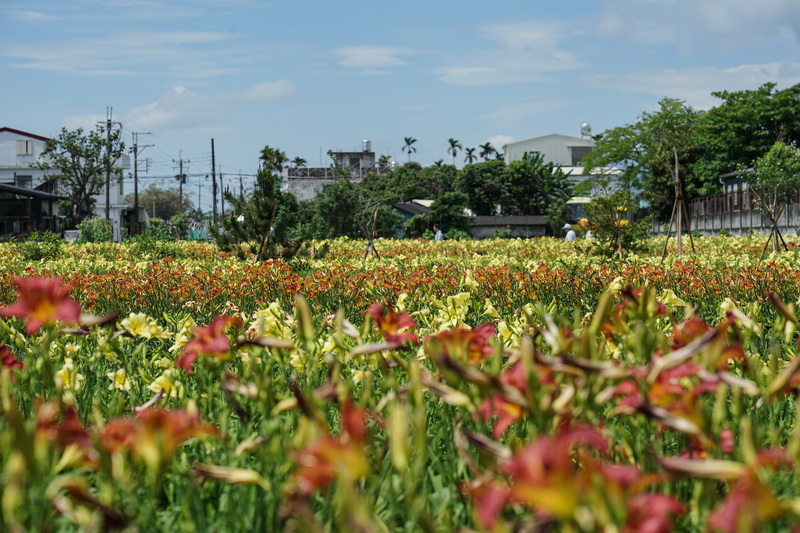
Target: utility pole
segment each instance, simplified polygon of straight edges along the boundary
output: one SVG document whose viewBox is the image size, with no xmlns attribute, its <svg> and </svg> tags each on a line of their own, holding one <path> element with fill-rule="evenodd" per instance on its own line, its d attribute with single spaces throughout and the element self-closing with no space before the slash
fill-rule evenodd
<svg viewBox="0 0 800 533">
<path fill-rule="evenodd" d="M 215 170 L 215 157 L 214 140 L 212 137 L 211 142 L 211 164 L 212 186 L 212 222 L 215 227 L 217 224 L 217 186 Z"/>
<path fill-rule="evenodd" d="M 186 176 L 183 171 L 183 167 L 184 161 L 182 158 L 181 152 L 179 150 L 179 160 L 177 161 L 179 164 L 179 173 L 176 177 L 179 181 L 179 213 L 183 213 L 183 206 L 182 193 L 183 185 L 185 182 Z M 186 160 L 185 163 L 190 163 L 190 160 Z M 177 162 L 174 159 L 173 162 Z"/>
<path fill-rule="evenodd" d="M 134 166 L 134 205 L 133 228 L 132 234 L 136 235 L 140 233 L 139 206 L 138 183 L 138 155 L 140 152 L 138 144 L 138 134 L 151 134 L 151 132 L 132 132 L 133 144 Z M 143 150 L 147 147 L 155 146 L 152 144 L 142 145 L 141 150 Z"/>
<path fill-rule="evenodd" d="M 224 203 L 225 198 L 224 195 L 224 191 L 221 195 L 221 214 L 224 218 L 225 214 L 225 210 Z M 223 187 L 223 174 L 220 172 L 219 176 L 220 180 L 220 189 L 222 193 Z"/>
<path fill-rule="evenodd" d="M 105 123 L 107 138 L 107 160 L 105 166 L 105 217 L 111 228 L 110 205 L 110 178 L 112 161 L 110 161 L 111 147 L 111 132 L 113 124 L 119 124 L 121 127 L 121 123 L 112 121 L 113 108 L 111 106 L 107 106 L 107 119 Z"/>
</svg>

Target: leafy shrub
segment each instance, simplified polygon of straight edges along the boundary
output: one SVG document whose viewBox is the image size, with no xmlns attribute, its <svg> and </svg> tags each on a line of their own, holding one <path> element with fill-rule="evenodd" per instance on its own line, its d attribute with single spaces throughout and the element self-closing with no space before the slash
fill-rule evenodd
<svg viewBox="0 0 800 533">
<path fill-rule="evenodd" d="M 24 241 L 15 242 L 16 251 L 27 260 L 51 260 L 59 257 L 63 241 L 60 235 L 45 231 L 43 232 L 34 232 Z"/>
<path fill-rule="evenodd" d="M 112 231 L 109 222 L 105 219 L 98 217 L 84 220 L 77 226 L 80 231 L 80 235 L 78 242 L 84 243 L 95 242 L 108 242 L 112 240 Z"/>
</svg>

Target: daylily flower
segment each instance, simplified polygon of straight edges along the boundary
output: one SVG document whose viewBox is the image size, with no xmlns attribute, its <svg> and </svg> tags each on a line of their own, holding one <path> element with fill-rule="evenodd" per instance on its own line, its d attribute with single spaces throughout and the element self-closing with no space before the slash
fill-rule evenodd
<svg viewBox="0 0 800 533">
<path fill-rule="evenodd" d="M 654 493 L 644 493 L 635 496 L 628 502 L 627 511 L 627 518 L 622 532 L 627 533 L 639 533 L 643 532 L 654 533 L 669 533 L 674 530 L 668 516 L 684 514 L 684 506 L 678 501 L 670 496 Z"/>
<path fill-rule="evenodd" d="M 786 511 L 786 507 L 762 479 L 764 470 L 769 469 L 776 470 L 781 467 L 792 468 L 792 462 L 783 449 L 767 449 L 759 452 L 751 463 L 745 464 L 732 461 L 704 459 L 662 458 L 661 463 L 664 468 L 673 473 L 708 479 L 728 481 L 732 486 L 726 498 L 709 516 L 708 525 L 709 531 L 721 531 L 725 533 L 737 533 L 741 531 L 760 531 L 764 523 L 781 515 Z"/>
<path fill-rule="evenodd" d="M 225 332 L 226 328 L 231 324 L 240 325 L 241 321 L 237 317 L 223 315 L 215 318 L 209 326 L 194 328 L 195 338 L 187 342 L 180 357 L 175 362 L 176 367 L 181 368 L 189 375 L 193 365 L 198 356 L 202 355 L 220 360 L 228 360 L 231 343 Z"/>
<path fill-rule="evenodd" d="M 486 322 L 471 329 L 459 327 L 444 331 L 426 338 L 426 343 L 434 343 L 441 347 L 444 354 L 456 360 L 473 364 L 478 364 L 493 354 L 494 348 L 489 342 L 494 336 L 496 331 L 493 324 Z"/>
<path fill-rule="evenodd" d="M 0 315 L 5 316 L 22 318 L 25 322 L 26 331 L 30 334 L 37 332 L 42 326 L 52 325 L 59 321 L 71 324 L 79 322 L 81 309 L 79 304 L 69 296 L 69 288 L 63 284 L 60 278 L 47 279 L 43 278 L 15 278 L 14 282 L 18 289 L 19 300 L 10 306 L 0 310 Z"/>
<path fill-rule="evenodd" d="M 417 335 L 407 329 L 418 327 L 415 322 L 407 313 L 395 313 L 390 304 L 387 304 L 386 313 L 380 304 L 375 304 L 363 313 L 371 317 L 386 341 L 392 343 L 397 343 L 399 346 L 408 341 L 412 344 L 417 344 L 419 341 Z"/>
<path fill-rule="evenodd" d="M 483 400 L 477 412 L 485 422 L 497 416 L 498 418 L 493 428 L 493 437 L 498 440 L 512 423 L 521 418 L 525 411 L 525 406 L 519 401 L 511 401 L 500 391 Z M 516 362 L 508 372 L 500 376 L 499 381 L 519 391 L 521 399 L 525 399 L 528 389 L 528 385 L 523 366 L 521 362 Z"/>
<path fill-rule="evenodd" d="M 125 447 L 144 460 L 149 466 L 154 467 L 171 459 L 179 446 L 191 438 L 204 435 L 214 435 L 218 433 L 215 427 L 201 421 L 199 413 L 190 413 L 179 410 L 168 410 L 159 408 L 142 410 L 135 419 L 118 419 L 110 421 L 101 431 L 100 440 L 105 449 L 114 454 Z"/>
<path fill-rule="evenodd" d="M 7 345 L 0 343 L 0 363 L 2 367 L 11 370 L 19 369 L 23 368 L 23 363 L 19 361 L 15 355 L 11 351 Z"/>
<path fill-rule="evenodd" d="M 337 438 L 329 434 L 318 439 L 297 455 L 296 462 L 300 467 L 295 473 L 295 482 L 300 494 L 307 495 L 313 491 L 328 486 L 338 475 L 348 480 L 355 480 L 362 477 L 368 473 L 369 467 L 364 451 L 364 441 L 366 430 L 365 413 L 363 409 L 356 408 L 348 399 L 342 407 L 342 432 Z"/>
<path fill-rule="evenodd" d="M 113 389 L 126 391 L 131 389 L 131 382 L 126 373 L 125 369 L 122 368 L 112 372 L 107 373 L 107 377 L 112 381 L 108 388 L 111 390 Z"/>
</svg>

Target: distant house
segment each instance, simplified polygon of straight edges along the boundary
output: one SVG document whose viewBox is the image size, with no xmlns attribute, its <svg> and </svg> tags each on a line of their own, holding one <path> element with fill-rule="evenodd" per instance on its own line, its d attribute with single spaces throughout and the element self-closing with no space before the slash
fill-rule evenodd
<svg viewBox="0 0 800 533">
<path fill-rule="evenodd" d="M 470 217 L 470 235 L 477 239 L 492 238 L 500 234 L 508 232 L 509 236 L 515 238 L 524 238 L 541 237 L 547 234 L 548 223 L 543 216 L 535 215 L 529 216 L 480 216 Z"/>
<path fill-rule="evenodd" d="M 69 192 L 57 185 L 57 179 L 52 179 L 57 169 L 40 169 L 33 166 L 38 162 L 50 138 L 7 127 L 0 127 L 0 184 L 7 185 L 5 189 L 0 188 L 0 203 L 7 214 L 7 219 L 0 218 L 0 234 L 22 233 L 46 229 L 57 232 L 63 231 L 62 220 L 57 205 L 60 200 L 69 198 Z M 109 214 L 115 241 L 120 241 L 125 231 L 130 231 L 133 218 L 133 205 L 124 201 L 124 180 L 114 180 L 110 188 Z M 96 197 L 94 216 L 105 218 L 106 195 L 104 186 Z M 130 157 L 124 154 L 115 165 L 125 170 L 130 169 Z M 139 220 L 146 224 L 149 219 L 144 206 L 140 206 Z M 19 218 L 20 213 L 25 213 L 24 219 Z"/>
<path fill-rule="evenodd" d="M 395 211 L 402 215 L 404 219 L 403 222 L 405 222 L 414 216 L 429 214 L 433 200 L 425 200 L 415 199 L 408 202 L 397 203 L 393 205 Z"/>
<path fill-rule="evenodd" d="M 58 211 L 58 202 L 66 198 L 55 193 L 54 181 L 45 179 L 47 171 L 33 167 L 45 148 L 49 139 L 45 137 L 6 127 L 0 127 L 0 240 L 26 235 L 36 231 L 47 231 L 59 233 L 63 230 L 62 221 Z"/>
<path fill-rule="evenodd" d="M 283 189 L 295 195 L 298 200 L 313 200 L 322 190 L 326 185 L 331 184 L 343 178 L 340 172 L 345 170 L 351 181 L 359 184 L 368 173 L 382 173 L 386 170 L 379 168 L 376 163 L 376 159 L 369 140 L 363 140 L 361 151 L 336 151 L 330 152 L 338 168 L 324 167 L 304 167 L 284 168 L 282 173 L 283 183 Z"/>
<path fill-rule="evenodd" d="M 28 189 L 39 188 L 45 180 L 45 175 L 49 172 L 34 167 L 41 154 L 45 149 L 49 138 L 6 127 L 0 127 L 0 183 L 7 184 Z"/>
<path fill-rule="evenodd" d="M 595 143 L 592 138 L 576 137 L 558 134 L 551 134 L 510 143 L 504 145 L 504 157 L 506 164 L 516 161 L 522 160 L 525 153 L 541 154 L 546 162 L 559 166 L 566 172 L 570 169 L 580 170 L 577 175 L 582 174 L 583 168 L 580 164 L 581 160 L 593 150 Z"/>
</svg>

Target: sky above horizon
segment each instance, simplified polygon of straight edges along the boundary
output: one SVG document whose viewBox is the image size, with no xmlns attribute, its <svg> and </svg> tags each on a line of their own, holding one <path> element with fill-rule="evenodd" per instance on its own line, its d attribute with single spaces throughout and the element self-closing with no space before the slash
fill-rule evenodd
<svg viewBox="0 0 800 533">
<path fill-rule="evenodd" d="M 0 125 L 53 138 L 63 129 L 93 129 L 113 109 L 113 121 L 121 123 L 126 144 L 132 145 L 132 132 L 151 132 L 139 136 L 141 158 L 150 160 L 141 182 L 172 188 L 179 158 L 186 161 L 187 190 L 209 203 L 212 137 L 218 171 L 247 187 L 258 166 L 258 153 L 267 145 L 283 150 L 289 158 L 302 157 L 311 166 L 329 166 L 328 150 L 359 151 L 363 139 L 369 139 L 377 155 L 389 155 L 399 163 L 409 161 L 402 149 L 405 137 L 417 138 L 411 159 L 427 166 L 441 159 L 450 164 L 448 138 L 456 138 L 466 148 L 490 142 L 500 151 L 505 143 L 555 133 L 579 136 L 581 122 L 590 124 L 594 133 L 634 122 L 645 112 L 653 111 L 663 97 L 680 98 L 696 109 L 707 109 L 719 103 L 711 92 L 753 89 L 772 81 L 780 90 L 800 82 L 800 2 L 794 0 L 626 0 L 551 2 L 514 0 L 445 2 L 409 0 L 400 4 L 376 1 L 134 0 L 0 1 Z M 464 166 L 464 151 L 455 158 L 458 167 Z"/>
</svg>

